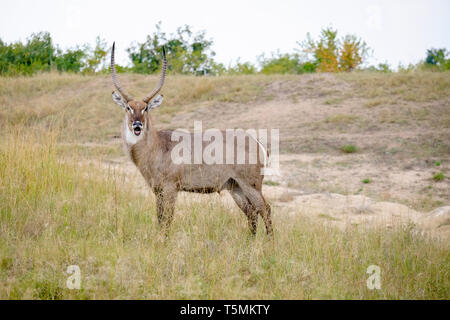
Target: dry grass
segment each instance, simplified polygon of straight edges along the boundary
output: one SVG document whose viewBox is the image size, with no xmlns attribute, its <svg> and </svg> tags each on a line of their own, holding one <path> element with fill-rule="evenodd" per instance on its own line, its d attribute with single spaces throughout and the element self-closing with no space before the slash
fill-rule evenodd
<svg viewBox="0 0 450 320">
<path fill-rule="evenodd" d="M 358 117 L 354 115 L 342 114 L 338 114 L 336 115 L 330 116 L 325 119 L 325 123 L 328 123 L 336 125 L 342 125 L 349 124 L 355 122 L 358 118 Z"/>
<path fill-rule="evenodd" d="M 378 107 L 376 106 L 385 105 L 394 105 L 398 103 L 398 101 L 394 98 L 389 98 L 391 99 L 386 98 L 382 98 L 378 97 L 378 98 L 371 99 L 367 101 L 364 105 L 369 108 Z"/>
<path fill-rule="evenodd" d="M 0 124 L 17 125 L 17 124 L 38 126 L 42 128 L 57 127 L 62 129 L 60 137 L 64 142 L 102 142 L 115 136 L 122 119 L 122 114 L 111 101 L 111 81 L 109 76 L 86 76 L 51 73 L 46 73 L 34 77 L 0 78 Z M 236 102 L 243 103 L 265 99 L 265 87 L 281 76 L 244 76 L 214 77 L 172 76 L 166 80 L 164 94 L 165 98 L 164 107 L 153 112 L 162 123 L 168 123 L 172 116 L 216 104 L 231 103 Z M 119 76 L 121 82 L 136 98 L 143 97 L 150 92 L 157 81 L 157 76 L 128 75 L 124 74 Z"/>
<path fill-rule="evenodd" d="M 395 228 L 391 231 L 367 230 L 352 227 L 344 232 L 321 224 L 301 215 L 293 216 L 274 211 L 275 238 L 273 242 L 266 238 L 261 224 L 255 240 L 248 236 L 245 218 L 238 210 L 228 210 L 218 201 L 178 203 L 173 227 L 167 240 L 162 237 L 156 221 L 152 199 L 130 190 L 124 177 L 112 171 L 104 172 L 98 167 L 79 166 L 59 157 L 55 149 L 56 134 L 37 132 L 25 133 L 16 128 L 2 141 L 0 149 L 0 265 L 0 299 L 118 299 L 144 298 L 215 299 L 243 298 L 260 299 L 309 299 L 313 298 L 358 299 L 449 299 L 449 258 L 447 245 L 413 234 L 411 227 Z M 369 291 L 366 286 L 366 268 L 372 264 L 380 265 L 382 272 L 382 290 Z M 81 268 L 82 286 L 81 290 L 68 290 L 65 285 L 68 276 L 65 272 L 68 265 L 77 265 Z"/>
<path fill-rule="evenodd" d="M 175 220 L 169 238 L 165 240 L 157 226 L 153 195 L 135 188 L 134 179 L 104 166 L 88 164 L 88 159 L 117 159 L 122 154 L 117 137 L 123 115 L 111 101 L 111 84 L 108 76 L 89 76 L 43 74 L 35 77 L 0 78 L 0 251 L 0 299 L 206 298 L 210 299 L 257 298 L 418 299 L 449 299 L 449 244 L 417 235 L 409 225 L 383 230 L 349 226 L 345 232 L 321 223 L 331 219 L 327 212 L 323 212 L 321 221 L 315 221 L 299 213 L 289 214 L 274 206 L 275 242 L 268 240 L 260 223 L 256 239 L 249 238 L 246 219 L 237 208 L 230 210 L 215 198 L 190 202 L 178 201 Z M 375 75 L 354 73 L 332 77 L 327 75 L 297 76 L 240 76 L 209 78 L 174 76 L 168 78 L 164 93 L 165 105 L 154 113 L 161 127 L 169 126 L 174 118 L 180 126 L 191 120 L 187 115 L 200 115 L 211 120 L 224 121 L 219 115 L 228 115 L 227 127 L 239 126 L 248 116 L 246 124 L 261 124 L 247 115 L 276 114 L 274 126 L 289 127 L 282 140 L 292 144 L 292 149 L 316 153 L 320 159 L 324 152 L 340 154 L 339 148 L 346 143 L 357 143 L 360 153 L 345 156 L 345 167 L 361 166 L 356 158 L 372 151 L 378 166 L 394 155 L 402 159 L 432 157 L 444 161 L 449 154 L 446 127 L 449 117 L 448 98 L 449 73 Z M 373 149 L 364 137 L 358 140 L 348 134 L 365 133 L 368 122 L 378 132 L 386 129 L 409 133 L 414 128 L 432 128 L 441 134 L 428 133 L 387 145 L 393 138 L 389 135 Z M 291 101 L 294 96 L 299 105 L 310 99 L 325 112 L 315 119 L 316 127 L 309 126 L 311 115 L 294 109 L 282 117 L 286 104 L 280 102 L 275 109 L 252 110 L 272 99 Z M 136 96 L 144 96 L 158 78 L 137 75 L 121 75 L 120 80 Z M 371 264 L 380 265 L 382 272 L 382 290 L 369 291 L 366 286 L 366 269 Z M 68 290 L 65 285 L 68 265 L 80 265 L 82 278 L 82 290 Z M 312 174 L 307 182 L 324 192 L 331 191 Z M 300 168 L 308 173 L 315 169 L 325 172 L 327 162 Z M 429 183 L 445 185 L 448 176 L 445 161 L 439 169 L 446 181 L 435 182 L 428 176 Z M 345 181 L 329 182 L 343 193 L 347 192 Z M 423 193 L 423 197 L 414 199 L 421 205 L 431 202 L 431 195 Z M 338 136 L 336 129 L 344 129 L 347 136 Z M 380 177 L 373 176 L 372 188 L 380 181 Z M 372 99 L 372 109 L 365 105 L 366 99 Z M 292 183 L 300 184 L 299 177 L 293 177 Z M 360 186 L 362 178 L 354 177 Z"/>
<path fill-rule="evenodd" d="M 421 102 L 425 102 L 448 98 L 450 89 L 450 77 L 448 72 L 436 72 L 419 71 L 415 72 L 386 74 L 366 72 L 352 73 L 346 73 L 338 74 L 337 77 L 351 83 L 358 89 L 357 93 L 364 97 L 373 98 L 383 98 L 390 97 L 406 101 Z"/>
</svg>

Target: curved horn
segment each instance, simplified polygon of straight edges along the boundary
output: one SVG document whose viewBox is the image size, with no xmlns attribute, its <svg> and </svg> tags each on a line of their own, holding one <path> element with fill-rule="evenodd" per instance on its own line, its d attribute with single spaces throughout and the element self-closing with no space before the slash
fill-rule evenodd
<svg viewBox="0 0 450 320">
<path fill-rule="evenodd" d="M 164 45 L 162 48 L 163 50 L 163 64 L 161 76 L 158 85 L 153 91 L 150 95 L 146 96 L 143 100 L 145 103 L 149 103 L 154 96 L 159 93 L 163 86 L 165 78 L 167 66 L 167 63 Z"/>
<path fill-rule="evenodd" d="M 113 82 L 116 88 L 125 100 L 128 102 L 134 99 L 133 98 L 133 97 L 127 94 L 122 87 L 121 87 L 119 82 L 118 82 L 116 73 L 114 57 L 115 47 L 115 42 L 114 42 L 112 47 L 111 58 L 111 73 Z"/>
</svg>

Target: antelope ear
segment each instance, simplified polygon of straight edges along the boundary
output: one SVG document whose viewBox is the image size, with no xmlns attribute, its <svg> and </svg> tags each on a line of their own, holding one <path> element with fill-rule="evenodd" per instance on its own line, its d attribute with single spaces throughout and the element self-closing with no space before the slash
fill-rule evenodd
<svg viewBox="0 0 450 320">
<path fill-rule="evenodd" d="M 127 103 L 119 93 L 115 91 L 113 91 L 112 94 L 112 98 L 115 103 L 120 106 L 124 109 L 126 109 L 127 105 Z"/>
<path fill-rule="evenodd" d="M 148 109 L 150 110 L 156 108 L 161 105 L 161 104 L 163 101 L 163 96 L 159 94 L 151 100 L 148 104 Z"/>
</svg>

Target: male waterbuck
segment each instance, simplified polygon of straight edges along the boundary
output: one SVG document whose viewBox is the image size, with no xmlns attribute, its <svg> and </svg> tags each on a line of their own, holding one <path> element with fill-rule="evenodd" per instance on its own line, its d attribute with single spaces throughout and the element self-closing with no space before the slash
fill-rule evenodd
<svg viewBox="0 0 450 320">
<path fill-rule="evenodd" d="M 112 79 L 116 89 L 112 94 L 113 101 L 124 109 L 125 115 L 122 131 L 122 135 L 126 151 L 156 196 L 157 215 L 160 226 L 167 230 L 173 218 L 174 207 L 178 191 L 184 191 L 202 193 L 208 193 L 219 192 L 224 189 L 230 192 L 235 202 L 248 218 L 248 225 L 252 234 L 256 233 L 258 214 L 262 217 L 268 234 L 272 234 L 271 209 L 261 193 L 263 177 L 262 170 L 264 163 L 260 158 L 260 151 L 265 152 L 261 144 L 257 145 L 258 155 L 254 163 L 223 162 L 210 164 L 203 160 L 192 163 L 181 163 L 173 161 L 172 152 L 177 143 L 172 137 L 175 130 L 156 130 L 150 116 L 149 111 L 161 105 L 164 97 L 159 94 L 164 84 L 167 66 L 167 62 L 164 47 L 163 51 L 163 58 L 162 73 L 157 87 L 141 101 L 135 100 L 122 88 L 117 79 L 114 60 L 114 52 L 115 44 L 112 45 L 111 66 Z M 250 159 L 248 144 L 246 142 L 244 149 L 239 149 Z M 185 138 L 195 141 L 195 134 L 185 132 Z M 238 150 L 233 146 L 233 159 L 236 160 Z M 235 143 L 238 137 L 234 136 L 231 141 Z M 194 151 L 189 151 L 191 158 L 194 157 Z M 206 143 L 202 140 L 201 144 L 204 148 Z M 250 136 L 244 138 L 249 143 Z"/>
</svg>

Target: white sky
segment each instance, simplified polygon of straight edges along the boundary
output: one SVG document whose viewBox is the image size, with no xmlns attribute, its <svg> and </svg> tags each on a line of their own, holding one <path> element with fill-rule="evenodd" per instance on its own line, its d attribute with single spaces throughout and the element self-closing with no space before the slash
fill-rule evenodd
<svg viewBox="0 0 450 320">
<path fill-rule="evenodd" d="M 415 63 L 424 58 L 426 49 L 433 47 L 444 47 L 450 50 L 450 0 L 324 0 L 306 1 L 284 0 L 229 0 L 225 1 L 209 0 L 171 0 L 149 1 L 55 0 L 0 0 L 0 38 L 7 42 L 25 40 L 32 32 L 49 31 L 55 43 L 64 48 L 87 42 L 93 44 L 98 34 L 111 44 L 115 39 L 120 63 L 128 62 L 125 49 L 133 41 L 143 42 L 148 34 L 153 33 L 157 22 L 162 20 L 162 29 L 167 33 L 174 32 L 178 26 L 186 24 L 192 26 L 194 31 L 205 30 L 208 37 L 213 39 L 217 60 L 227 65 L 240 57 L 242 61 L 256 62 L 256 57 L 262 53 L 270 54 L 278 49 L 282 52 L 293 52 L 297 41 L 305 40 L 307 31 L 315 38 L 323 27 L 332 26 L 338 30 L 340 35 L 352 33 L 362 37 L 374 51 L 371 64 L 387 61 L 395 68 L 400 63 Z"/>
</svg>

